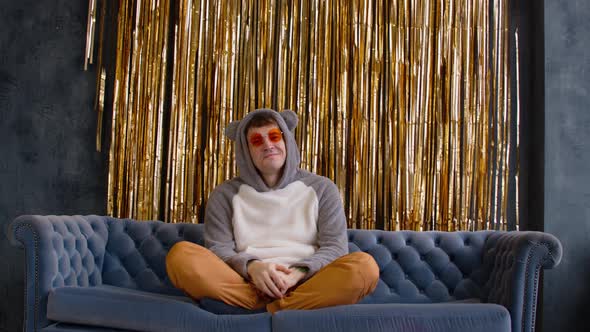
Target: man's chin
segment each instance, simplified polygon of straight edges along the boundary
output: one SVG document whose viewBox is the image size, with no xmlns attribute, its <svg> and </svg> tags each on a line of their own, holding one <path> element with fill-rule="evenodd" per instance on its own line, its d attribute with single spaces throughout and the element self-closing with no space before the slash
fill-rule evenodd
<svg viewBox="0 0 590 332">
<path fill-rule="evenodd" d="M 265 160 L 264 165 L 265 168 L 269 170 L 276 171 L 280 171 L 284 165 L 285 164 L 277 160 Z"/>
<path fill-rule="evenodd" d="M 276 168 L 280 168 L 284 165 L 285 161 L 285 160 L 280 157 L 282 156 L 277 155 L 275 156 L 273 156 L 265 157 L 262 161 L 263 164 L 268 165 L 268 167 Z"/>
</svg>

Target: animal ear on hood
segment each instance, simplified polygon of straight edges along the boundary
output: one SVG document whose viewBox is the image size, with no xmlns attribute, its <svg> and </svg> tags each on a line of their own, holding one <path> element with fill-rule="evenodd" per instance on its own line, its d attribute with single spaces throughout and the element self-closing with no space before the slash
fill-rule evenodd
<svg viewBox="0 0 590 332">
<path fill-rule="evenodd" d="M 294 111 L 290 110 L 285 110 L 279 113 L 285 122 L 288 128 L 291 132 L 293 132 L 298 123 L 298 117 L 296 113 Z"/>
<path fill-rule="evenodd" d="M 237 137 L 237 133 L 239 124 L 240 124 L 241 120 L 236 120 L 238 121 L 233 121 L 228 124 L 225 129 L 225 135 L 230 139 L 233 141 L 235 141 Z"/>
</svg>

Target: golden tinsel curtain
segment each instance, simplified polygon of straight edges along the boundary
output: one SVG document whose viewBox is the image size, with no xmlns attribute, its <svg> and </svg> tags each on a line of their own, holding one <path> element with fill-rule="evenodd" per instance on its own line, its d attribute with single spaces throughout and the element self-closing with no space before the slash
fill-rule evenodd
<svg viewBox="0 0 590 332">
<path fill-rule="evenodd" d="M 518 198 L 518 165 L 516 158 L 518 146 L 518 113 L 514 110 L 510 87 L 514 69 L 508 53 L 518 45 L 510 44 L 508 2 L 499 0 L 302 1 L 268 0 L 217 1 L 213 0 L 119 0 L 117 14 L 117 36 L 100 36 L 100 41 L 116 43 L 116 66 L 113 77 L 107 77 L 99 54 L 97 110 L 104 112 L 105 80 L 114 79 L 109 158 L 108 213 L 121 217 L 200 223 L 208 195 L 215 186 L 236 174 L 232 143 L 222 135 L 226 124 L 257 108 L 292 109 L 301 117 L 296 136 L 302 155 L 302 167 L 333 179 L 340 189 L 350 227 L 370 229 L 455 230 L 506 229 L 510 213 L 507 201 Z M 90 0 L 87 56 L 92 60 L 96 18 L 104 20 L 106 0 Z M 98 143 L 103 128 L 99 122 Z"/>
</svg>

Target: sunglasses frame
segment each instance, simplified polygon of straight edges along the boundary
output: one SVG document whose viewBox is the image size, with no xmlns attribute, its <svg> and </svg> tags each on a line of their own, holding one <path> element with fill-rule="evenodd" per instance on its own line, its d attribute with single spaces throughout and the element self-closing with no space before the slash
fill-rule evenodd
<svg viewBox="0 0 590 332">
<path fill-rule="evenodd" d="M 255 147 L 258 147 L 264 144 L 264 137 L 268 138 L 269 141 L 273 143 L 277 143 L 283 140 L 283 132 L 278 128 L 272 128 L 265 135 L 258 133 L 249 136 L 248 139 L 249 144 L 250 144 Z M 275 139 L 274 139 L 270 136 L 273 134 L 279 134 L 277 138 Z"/>
</svg>

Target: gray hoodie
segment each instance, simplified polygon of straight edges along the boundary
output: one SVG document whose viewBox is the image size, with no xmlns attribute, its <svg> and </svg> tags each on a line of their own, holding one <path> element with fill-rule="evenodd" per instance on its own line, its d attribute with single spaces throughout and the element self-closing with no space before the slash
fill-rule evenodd
<svg viewBox="0 0 590 332">
<path fill-rule="evenodd" d="M 300 160 L 299 152 L 293 133 L 298 121 L 296 113 L 288 110 L 280 113 L 269 109 L 258 109 L 248 114 L 241 120 L 230 123 L 226 129 L 225 134 L 235 142 L 235 155 L 239 175 L 215 188 L 208 200 L 205 213 L 205 245 L 246 279 L 249 279 L 246 266 L 249 261 L 259 259 L 265 261 L 281 263 L 287 266 L 307 267 L 309 271 L 304 280 L 314 275 L 317 271 L 337 258 L 348 253 L 348 244 L 346 232 L 346 221 L 338 189 L 330 179 L 319 176 L 299 168 Z M 286 158 L 282 175 L 274 188 L 269 188 L 257 171 L 250 157 L 246 133 L 246 126 L 253 116 L 262 113 L 270 114 L 282 130 L 286 148 Z"/>
</svg>

